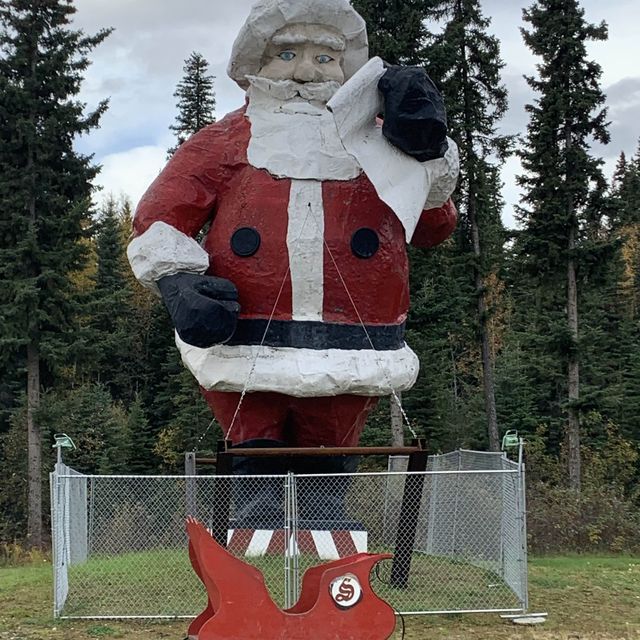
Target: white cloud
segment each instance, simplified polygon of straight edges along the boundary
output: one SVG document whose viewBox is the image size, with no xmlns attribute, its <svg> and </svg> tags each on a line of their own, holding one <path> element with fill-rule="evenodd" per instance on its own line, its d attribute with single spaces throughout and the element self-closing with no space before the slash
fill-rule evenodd
<svg viewBox="0 0 640 640">
<path fill-rule="evenodd" d="M 149 186 L 157 176 L 166 162 L 166 147 L 156 146 L 144 146 L 135 148 L 122 152 L 108 155 L 101 160 L 102 170 L 95 182 L 103 189 L 95 195 L 95 200 L 99 203 L 111 195 L 118 197 L 122 195 L 127 195 L 135 206 Z"/>
</svg>

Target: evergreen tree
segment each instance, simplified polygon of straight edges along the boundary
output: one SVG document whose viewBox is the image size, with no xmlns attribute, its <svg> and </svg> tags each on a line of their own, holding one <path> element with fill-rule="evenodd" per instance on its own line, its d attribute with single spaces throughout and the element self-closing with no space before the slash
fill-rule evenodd
<svg viewBox="0 0 640 640">
<path fill-rule="evenodd" d="M 126 473 L 131 455 L 132 443 L 127 414 L 120 403 L 114 401 L 109 391 L 103 384 L 87 383 L 70 390 L 58 388 L 45 394 L 38 415 L 39 420 L 47 436 L 51 436 L 56 432 L 63 432 L 72 437 L 78 449 L 65 453 L 65 462 L 82 473 L 97 474 Z"/>
<path fill-rule="evenodd" d="M 470 447 L 479 441 L 476 425 L 469 422 L 470 409 L 476 405 L 476 356 L 469 351 L 469 335 L 473 334 L 472 317 L 467 306 L 473 295 L 472 281 L 468 277 L 468 263 L 460 254 L 453 238 L 445 244 L 426 252 L 410 249 L 411 263 L 411 285 L 412 303 L 407 325 L 407 341 L 417 353 L 421 364 L 419 377 L 413 388 L 403 395 L 405 407 L 409 418 L 416 423 L 429 442 L 430 450 L 448 451 L 461 446 Z"/>
<path fill-rule="evenodd" d="M 608 392 L 605 397 L 608 411 L 602 412 L 616 423 L 624 434 L 640 442 L 640 325 L 638 321 L 638 307 L 640 303 L 640 146 L 637 152 L 629 161 L 622 152 L 613 177 L 611 191 L 611 232 L 621 243 L 618 259 L 616 299 L 618 314 L 619 332 L 616 336 L 608 334 L 612 351 L 616 356 L 615 361 L 616 369 L 609 374 L 616 383 L 619 391 L 617 395 L 619 401 L 616 405 Z"/>
<path fill-rule="evenodd" d="M 92 378 L 106 385 L 115 399 L 127 402 L 133 401 L 141 382 L 140 359 L 144 358 L 140 348 L 132 279 L 128 277 L 130 268 L 126 260 L 122 228 L 122 206 L 111 197 L 107 199 L 100 213 L 95 230 L 96 260 L 96 272 L 93 279 L 94 285 L 87 307 L 90 316 L 88 331 L 91 344 L 88 369 L 93 374 Z"/>
<path fill-rule="evenodd" d="M 158 459 L 154 452 L 155 442 L 155 435 L 147 419 L 145 408 L 143 404 L 141 396 L 138 395 L 129 408 L 127 419 L 128 421 L 128 431 L 131 443 L 131 449 L 129 457 L 129 462 L 128 473 L 135 474 L 151 474 L 157 471 L 158 467 Z"/>
<path fill-rule="evenodd" d="M 611 192 L 612 202 L 611 229 L 614 234 L 620 237 L 622 243 L 621 254 L 622 264 L 622 273 L 620 277 L 621 293 L 629 321 L 636 318 L 640 301 L 640 234 L 640 145 L 637 154 L 628 162 L 623 152 L 620 157 L 613 176 Z"/>
<path fill-rule="evenodd" d="M 620 229 L 629 228 L 640 224 L 640 144 L 639 142 L 637 153 L 628 161 L 625 154 L 621 153 L 613 176 L 612 193 L 616 215 L 613 221 L 613 228 Z"/>
<path fill-rule="evenodd" d="M 171 469 L 180 468 L 184 451 L 193 448 L 211 420 L 211 415 L 201 395 L 196 381 L 180 362 L 175 349 L 174 332 L 163 304 L 156 299 L 149 301 L 146 312 L 147 377 L 141 400 L 147 409 L 148 425 L 146 447 L 153 439 L 154 445 L 153 452 Z M 200 53 L 193 52 L 185 62 L 183 79 L 178 85 L 174 96 L 178 98 L 176 123 L 169 128 L 177 135 L 177 145 L 168 151 L 169 158 L 192 135 L 215 120 L 214 113 L 215 107 L 214 76 L 206 74 L 210 65 Z"/>
<path fill-rule="evenodd" d="M 499 77 L 503 66 L 498 39 L 486 33 L 491 23 L 482 13 L 479 0 L 431 0 L 430 13 L 433 18 L 447 20 L 444 31 L 430 36 L 426 54 L 430 74 L 439 84 L 445 97 L 450 132 L 459 144 L 461 164 L 460 180 L 455 197 L 460 215 L 457 237 L 461 254 L 473 256 L 469 263 L 475 289 L 472 299 L 476 308 L 477 328 L 474 338 L 481 355 L 483 392 L 490 449 L 496 451 L 501 448 L 495 403 L 493 360 L 489 327 L 488 277 L 500 268 L 505 233 L 500 216 L 502 205 L 500 195 L 499 166 L 509 152 L 511 138 L 497 133 L 497 126 L 507 109 L 507 92 Z"/>
<path fill-rule="evenodd" d="M 379 56 L 388 63 L 393 64 L 421 65 L 424 61 L 423 52 L 424 41 L 427 33 L 424 23 L 428 0 L 405 0 L 401 2 L 394 0 L 353 0 L 352 4 L 356 10 L 366 20 L 369 39 L 370 51 L 371 56 Z"/>
<path fill-rule="evenodd" d="M 567 378 L 560 388 L 566 397 L 568 455 L 570 485 L 575 491 L 580 489 L 580 353 L 578 337 L 578 266 L 587 262 L 588 246 L 583 246 L 585 222 L 591 191 L 602 182 L 601 161 L 590 154 L 590 141 L 609 142 L 603 96 L 599 83 L 602 68 L 587 57 L 586 42 L 607 39 L 607 29 L 604 23 L 596 26 L 588 23 L 577 0 L 539 0 L 522 14 L 532 30 L 521 29 L 525 43 L 540 60 L 537 77 L 527 77 L 527 82 L 539 95 L 534 104 L 526 105 L 530 116 L 526 145 L 521 154 L 525 174 L 518 179 L 524 190 L 524 205 L 519 214 L 523 229 L 518 238 L 517 249 L 520 263 L 524 266 L 534 298 L 528 310 L 538 309 L 537 332 L 548 337 L 544 351 L 556 361 L 555 371 L 563 370 Z M 556 402 L 562 402 L 556 391 Z M 547 369 L 546 378 L 553 377 Z"/>
<path fill-rule="evenodd" d="M 174 132 L 177 138 L 177 145 L 168 151 L 169 158 L 173 155 L 177 149 L 181 145 L 192 135 L 207 125 L 215 121 L 214 113 L 216 104 L 214 88 L 214 76 L 207 74 L 209 63 L 199 52 L 194 52 L 185 61 L 183 78 L 178 84 L 174 95 L 178 100 L 177 104 L 178 114 L 174 125 L 170 126 L 170 130 Z"/>
<path fill-rule="evenodd" d="M 41 382 L 41 362 L 52 366 L 63 359 L 66 338 L 72 325 L 73 307 L 69 274 L 82 267 L 83 247 L 79 241 L 83 234 L 83 223 L 89 215 L 91 183 L 98 171 L 89 158 L 77 153 L 73 147 L 74 138 L 96 127 L 108 104 L 102 101 L 93 112 L 85 114 L 83 104 L 76 99 L 91 50 L 108 36 L 106 29 L 90 37 L 70 27 L 75 8 L 70 0 L 5 0 L 0 7 L 0 208 L 4 212 L 0 223 L 0 305 L 3 309 L 0 350 L 4 355 L 16 349 L 26 354 L 27 382 L 27 420 L 29 459 L 29 506 L 28 533 L 30 545 L 42 545 L 41 449 L 40 432 L 34 417 L 39 401 Z"/>
<path fill-rule="evenodd" d="M 166 468 L 176 472 L 182 468 L 184 452 L 195 450 L 213 452 L 217 441 L 223 436 L 217 424 L 212 424 L 212 415 L 200 391 L 197 383 L 190 372 L 183 367 L 175 354 L 169 356 L 163 367 L 166 375 L 166 383 L 158 388 L 154 412 L 163 416 L 162 427 L 157 436 L 155 452 L 162 460 Z"/>
</svg>

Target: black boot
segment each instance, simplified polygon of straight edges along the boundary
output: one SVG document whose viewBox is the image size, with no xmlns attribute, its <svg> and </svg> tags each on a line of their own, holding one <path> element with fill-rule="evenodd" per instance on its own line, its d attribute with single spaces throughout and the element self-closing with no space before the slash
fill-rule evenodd
<svg viewBox="0 0 640 640">
<path fill-rule="evenodd" d="M 288 471 L 285 457 L 233 457 L 233 476 L 241 476 L 233 479 L 233 510 L 232 527 L 240 529 L 264 529 L 269 530 L 282 529 L 284 525 L 284 478 L 242 478 L 242 476 L 286 475 Z M 252 448 L 280 448 L 284 446 L 283 442 L 260 439 L 247 441 L 233 447 L 233 449 Z"/>
<path fill-rule="evenodd" d="M 359 456 L 343 456 L 313 457 L 309 456 L 296 459 L 296 474 L 324 474 L 320 477 L 297 478 L 297 488 L 299 529 L 324 530 L 364 530 L 362 523 L 349 516 L 345 502 L 352 480 L 351 476 L 342 476 L 334 474 L 355 473 L 359 463 Z"/>
</svg>

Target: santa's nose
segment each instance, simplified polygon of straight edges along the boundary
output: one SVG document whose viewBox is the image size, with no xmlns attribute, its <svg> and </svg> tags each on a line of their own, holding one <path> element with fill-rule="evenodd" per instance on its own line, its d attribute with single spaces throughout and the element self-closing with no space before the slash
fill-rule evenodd
<svg viewBox="0 0 640 640">
<path fill-rule="evenodd" d="M 309 82 L 318 81 L 319 74 L 312 61 L 305 57 L 298 61 L 295 67 L 293 79 L 299 82 Z"/>
</svg>

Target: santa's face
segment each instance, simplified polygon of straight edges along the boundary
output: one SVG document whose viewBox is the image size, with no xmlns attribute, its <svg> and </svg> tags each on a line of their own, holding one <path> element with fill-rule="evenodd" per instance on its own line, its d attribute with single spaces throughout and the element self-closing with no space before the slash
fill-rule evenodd
<svg viewBox="0 0 640 640">
<path fill-rule="evenodd" d="M 295 24 L 286 26 L 274 34 L 265 52 L 258 76 L 273 80 L 287 80 L 299 83 L 313 83 L 336 82 L 340 84 L 344 83 L 344 73 L 342 67 L 345 44 L 343 36 L 336 31 L 321 25 Z"/>
<path fill-rule="evenodd" d="M 295 24 L 286 26 L 274 34 L 262 58 L 262 65 L 257 75 L 246 75 L 245 79 L 249 85 L 247 115 L 251 123 L 251 139 L 246 153 L 251 166 L 269 171 L 274 176 L 301 179 L 350 179 L 359 175 L 360 170 L 354 158 L 348 155 L 339 138 L 335 122 L 326 105 L 339 89 L 345 78 L 342 66 L 346 40 L 338 32 L 324 26 Z"/>
</svg>

